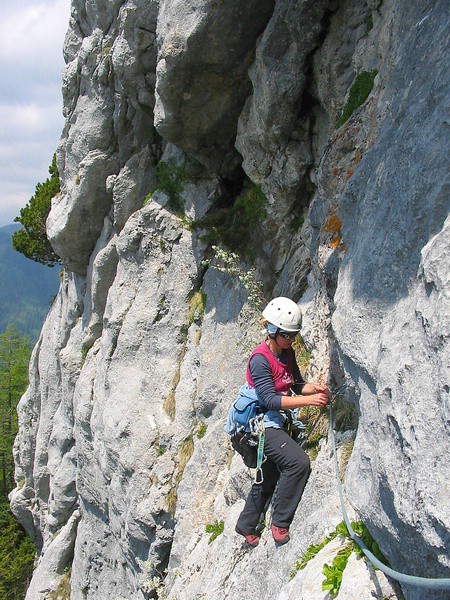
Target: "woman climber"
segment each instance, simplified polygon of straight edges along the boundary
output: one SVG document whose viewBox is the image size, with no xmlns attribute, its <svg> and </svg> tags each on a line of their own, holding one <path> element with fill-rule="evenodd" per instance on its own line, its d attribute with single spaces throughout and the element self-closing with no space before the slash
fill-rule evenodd
<svg viewBox="0 0 450 600">
<path fill-rule="evenodd" d="M 289 420 L 285 411 L 305 406 L 314 406 L 321 407 L 327 405 L 332 397 L 326 386 L 304 382 L 299 371 L 292 345 L 301 327 L 301 313 L 297 304 L 286 297 L 276 297 L 268 304 L 262 314 L 267 323 L 267 338 L 252 352 L 247 366 L 246 383 L 256 394 L 258 401 L 264 408 L 264 421 L 265 431 L 264 452 L 266 459 L 262 465 L 263 483 L 254 483 L 236 525 L 236 532 L 243 536 L 251 547 L 257 546 L 260 538 L 256 529 L 260 517 L 278 482 L 277 492 L 273 502 L 271 532 L 276 543 L 281 545 L 289 541 L 289 529 L 310 473 L 310 461 L 304 450 L 291 438 L 286 429 Z"/>
</svg>

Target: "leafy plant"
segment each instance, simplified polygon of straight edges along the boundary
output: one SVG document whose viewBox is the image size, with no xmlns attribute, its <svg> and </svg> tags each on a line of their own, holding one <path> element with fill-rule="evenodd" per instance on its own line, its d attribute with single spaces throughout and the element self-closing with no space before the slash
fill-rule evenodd
<svg viewBox="0 0 450 600">
<path fill-rule="evenodd" d="M 337 535 L 335 532 L 326 538 L 322 543 L 315 545 L 311 545 L 307 550 L 301 561 L 297 561 L 293 570 L 291 573 L 291 578 L 295 576 L 296 572 L 305 568 L 309 561 L 313 559 L 317 554 Z"/>
<path fill-rule="evenodd" d="M 339 535 L 347 535 L 347 530 L 344 522 L 341 522 L 332 533 L 328 536 L 319 544 L 315 545 L 311 545 L 307 550 L 301 561 L 297 561 L 293 570 L 291 573 L 291 579 L 295 574 L 296 572 L 305 568 L 309 561 L 313 559 L 328 543 L 334 539 Z"/>
<path fill-rule="evenodd" d="M 329 542 L 339 536 L 347 543 L 338 551 L 331 565 L 325 564 L 323 567 L 323 572 L 325 579 L 322 584 L 323 591 L 329 591 L 331 596 L 334 597 L 338 594 L 342 581 L 344 571 L 351 553 L 354 552 L 358 555 L 363 555 L 362 551 L 350 536 L 346 525 L 344 520 L 337 525 L 336 529 L 319 544 L 310 546 L 301 560 L 296 563 L 291 574 L 291 578 L 295 577 L 296 572 L 305 568 L 309 561 L 313 559 Z M 380 561 L 387 563 L 385 558 L 380 551 L 378 546 L 365 526 L 361 521 L 351 523 L 353 530 Z"/>
<path fill-rule="evenodd" d="M 355 110 L 361 106 L 368 97 L 373 88 L 375 78 L 379 70 L 376 69 L 370 72 L 364 71 L 357 75 L 350 89 L 349 96 L 346 106 L 345 106 L 342 114 L 335 127 L 340 127 L 348 120 Z"/>
<path fill-rule="evenodd" d="M 264 221 L 267 216 L 267 200 L 259 185 L 253 184 L 244 189 L 231 207 L 218 209 L 214 214 L 206 216 L 199 220 L 190 224 L 191 230 L 207 230 L 202 238 L 206 243 L 216 245 L 220 243 L 233 252 L 238 251 L 248 258 L 252 258 L 253 252 L 251 248 L 251 234 L 255 227 L 255 223 Z"/>
<path fill-rule="evenodd" d="M 13 220 L 22 224 L 23 228 L 13 234 L 12 239 L 13 248 L 27 257 L 35 261 L 51 267 L 61 262 L 51 246 L 46 233 L 46 222 L 51 206 L 51 201 L 54 196 L 60 192 L 60 184 L 59 175 L 56 164 L 56 157 L 54 154 L 51 166 L 49 168 L 50 177 L 43 183 L 38 183 L 34 194 L 27 205 L 20 210 L 20 216 Z"/>
<path fill-rule="evenodd" d="M 329 591 L 332 596 L 336 596 L 338 593 L 342 582 L 343 574 L 349 558 L 352 552 L 352 546 L 348 544 L 338 552 L 333 561 L 331 566 L 325 564 L 323 568 L 323 573 L 326 578 L 322 584 L 322 591 Z"/>
<path fill-rule="evenodd" d="M 356 542 L 352 539 L 344 522 L 340 522 L 336 530 L 341 537 L 349 541 L 343 548 L 339 550 L 330 567 L 326 563 L 323 568 L 323 572 L 325 579 L 322 584 L 322 591 L 329 591 L 331 596 L 334 597 L 338 594 L 342 581 L 344 571 L 351 553 L 354 552 L 360 557 L 364 554 Z M 361 521 L 351 523 L 352 528 L 357 536 L 361 538 L 364 543 L 381 562 L 387 563 L 378 546 L 365 526 Z"/>
<path fill-rule="evenodd" d="M 371 12 L 367 17 L 365 21 L 365 35 L 368 35 L 371 30 L 373 27 L 373 16 Z"/>
<path fill-rule="evenodd" d="M 202 439 L 205 435 L 207 430 L 207 425 L 204 423 L 200 424 L 199 425 L 197 431 L 197 437 L 198 439 Z"/>
<path fill-rule="evenodd" d="M 215 254 L 216 262 L 214 268 L 227 274 L 232 277 L 237 277 L 240 282 L 248 293 L 248 300 L 255 310 L 260 311 L 266 302 L 262 287 L 256 276 L 256 271 L 253 267 L 245 271 L 241 265 L 241 261 L 239 255 L 233 252 L 229 252 L 215 245 L 211 247 Z"/>
<path fill-rule="evenodd" d="M 266 301 L 261 283 L 257 279 L 256 268 L 245 269 L 238 254 L 226 250 L 215 245 L 211 247 L 215 254 L 216 260 L 212 266 L 216 269 L 232 277 L 236 277 L 247 292 L 248 305 L 244 308 L 243 317 L 247 325 L 246 331 L 236 343 L 236 345 L 242 348 L 245 352 L 249 352 L 254 347 L 255 343 L 256 326 L 261 327 L 261 311 Z M 204 261 L 207 265 L 210 261 Z M 260 336 L 260 330 L 256 335 Z"/>
<path fill-rule="evenodd" d="M 220 521 L 216 520 L 213 524 L 207 524 L 205 527 L 206 534 L 207 533 L 211 534 L 208 542 L 209 544 L 213 542 L 217 537 L 223 533 L 224 529 L 224 521 Z"/>
<path fill-rule="evenodd" d="M 137 557 L 137 562 L 141 569 L 145 577 L 140 586 L 143 592 L 153 598 L 154 597 L 161 599 L 166 597 L 164 585 L 164 581 L 167 575 L 168 569 L 160 570 L 152 561 L 143 561 Z"/>
<path fill-rule="evenodd" d="M 351 523 L 353 529 L 356 535 L 361 538 L 364 543 L 367 547 L 375 556 L 381 562 L 388 565 L 388 561 L 387 560 L 382 553 L 378 545 L 362 521 L 359 521 Z M 362 557 L 363 553 L 359 546 L 353 542 L 354 544 L 354 552 Z"/>
<path fill-rule="evenodd" d="M 302 227 L 304 223 L 305 217 L 303 212 L 300 213 L 295 215 L 292 219 L 291 224 L 290 222 L 290 227 L 293 232 L 295 232 L 299 231 Z"/>
<path fill-rule="evenodd" d="M 83 366 L 86 360 L 88 352 L 89 352 L 89 346 L 83 344 L 81 347 L 81 365 Z"/>
<path fill-rule="evenodd" d="M 178 167 L 173 157 L 165 161 L 161 161 L 157 164 L 156 171 L 156 177 L 158 182 L 158 186 L 148 194 L 144 201 L 144 207 L 156 189 L 164 191 L 167 195 L 169 199 L 169 207 L 180 217 L 184 217 L 184 202 L 181 196 L 185 184 L 189 178 L 184 164 Z"/>
</svg>

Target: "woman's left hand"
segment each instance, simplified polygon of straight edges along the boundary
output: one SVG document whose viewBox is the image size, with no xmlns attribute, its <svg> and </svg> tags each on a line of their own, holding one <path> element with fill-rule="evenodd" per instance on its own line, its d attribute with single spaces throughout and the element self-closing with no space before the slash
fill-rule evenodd
<svg viewBox="0 0 450 600">
<path fill-rule="evenodd" d="M 322 393 L 326 395 L 329 402 L 331 399 L 331 393 L 327 386 L 319 384 L 307 383 L 306 383 L 302 391 L 302 395 L 310 395 Z"/>
<path fill-rule="evenodd" d="M 331 399 L 331 393 L 327 386 L 316 384 L 314 384 L 315 389 L 315 393 L 324 393 L 327 397 L 330 402 Z"/>
</svg>

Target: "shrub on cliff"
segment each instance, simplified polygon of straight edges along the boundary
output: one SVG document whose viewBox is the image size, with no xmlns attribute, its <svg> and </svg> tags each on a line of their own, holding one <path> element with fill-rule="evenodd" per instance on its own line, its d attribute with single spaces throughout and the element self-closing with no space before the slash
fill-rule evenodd
<svg viewBox="0 0 450 600">
<path fill-rule="evenodd" d="M 169 199 L 168 205 L 173 212 L 181 218 L 184 216 L 184 202 L 181 196 L 185 184 L 189 178 L 187 173 L 185 164 L 178 166 L 173 158 L 170 158 L 166 161 L 161 161 L 157 164 L 156 171 L 158 186 L 147 195 L 144 201 L 144 206 L 156 190 L 161 190 L 166 193 Z"/>
<path fill-rule="evenodd" d="M 15 233 L 12 238 L 12 244 L 14 249 L 29 258 L 35 261 L 51 267 L 61 262 L 59 258 L 54 251 L 49 242 L 46 231 L 46 222 L 51 206 L 51 200 L 60 190 L 60 184 L 59 175 L 56 164 L 56 157 L 54 154 L 51 166 L 49 168 L 50 177 L 43 183 L 38 183 L 34 194 L 27 205 L 20 212 L 20 216 L 15 218 L 14 221 L 22 224 L 23 228 Z"/>
<path fill-rule="evenodd" d="M 190 224 L 191 230 L 203 230 L 207 232 L 202 235 L 203 241 L 209 244 L 222 244 L 230 250 L 250 259 L 254 258 L 254 252 L 251 235 L 256 225 L 261 223 L 267 218 L 267 199 L 258 184 L 248 184 L 240 193 L 231 207 L 219 209 L 214 213 Z"/>
</svg>

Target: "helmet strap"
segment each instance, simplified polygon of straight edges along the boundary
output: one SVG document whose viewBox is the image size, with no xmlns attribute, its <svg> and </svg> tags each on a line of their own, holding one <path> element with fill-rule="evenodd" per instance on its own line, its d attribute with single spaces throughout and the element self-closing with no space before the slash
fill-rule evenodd
<svg viewBox="0 0 450 600">
<path fill-rule="evenodd" d="M 278 327 L 276 333 L 272 334 L 273 333 L 268 334 L 268 338 L 273 341 L 278 348 L 282 348 L 281 347 L 276 340 L 277 335 L 278 336 L 279 329 Z"/>
</svg>

